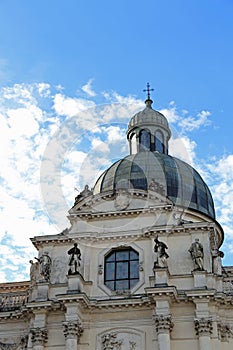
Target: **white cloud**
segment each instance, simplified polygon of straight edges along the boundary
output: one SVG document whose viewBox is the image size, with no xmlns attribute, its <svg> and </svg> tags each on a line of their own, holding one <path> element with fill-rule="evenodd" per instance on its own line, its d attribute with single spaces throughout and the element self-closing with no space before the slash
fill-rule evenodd
<svg viewBox="0 0 233 350">
<path fill-rule="evenodd" d="M 204 111 L 199 112 L 196 117 L 190 116 L 183 119 L 179 121 L 179 125 L 183 130 L 188 131 L 192 131 L 198 129 L 202 126 L 206 126 L 210 125 L 211 121 L 207 118 L 212 114 L 208 111 L 202 110 Z"/>
<path fill-rule="evenodd" d="M 126 137 L 125 132 L 122 128 L 122 126 L 116 126 L 112 125 L 104 129 L 107 134 L 107 139 L 108 143 L 114 144 L 119 143 L 126 140 Z"/>
<path fill-rule="evenodd" d="M 181 137 L 174 138 L 172 137 L 169 142 L 169 148 L 170 152 L 169 153 L 173 156 L 179 158 L 184 161 L 192 165 L 194 164 L 196 144 L 195 142 L 191 140 L 186 136 L 179 136 Z"/>
<path fill-rule="evenodd" d="M 41 97 L 48 97 L 50 94 L 51 93 L 50 88 L 50 84 L 46 83 L 39 83 L 37 84 L 38 88 L 38 91 Z"/>
<path fill-rule="evenodd" d="M 168 119 L 169 123 L 173 123 L 177 122 L 181 118 L 177 111 L 176 105 L 175 105 L 174 101 L 172 101 L 169 103 L 169 107 L 164 109 L 161 109 L 160 112 L 161 113 Z"/>
<path fill-rule="evenodd" d="M 93 78 L 91 79 L 89 79 L 87 83 L 80 88 L 85 92 L 85 93 L 91 97 L 92 97 L 96 96 L 96 94 L 92 87 L 92 84 L 94 80 Z"/>
<path fill-rule="evenodd" d="M 7 111 L 8 119 L 8 124 L 11 129 L 11 133 L 13 138 L 16 136 L 20 137 L 21 136 L 32 136 L 38 133 L 39 127 L 38 122 L 35 120 L 38 118 L 37 114 L 42 112 L 38 108 L 34 106 L 30 106 L 29 108 L 25 108 L 11 109 Z"/>
<path fill-rule="evenodd" d="M 60 93 L 55 95 L 54 100 L 54 104 L 53 108 L 57 114 L 69 117 L 73 117 L 76 116 L 82 111 L 86 109 L 91 108 L 95 106 L 94 102 L 79 98 L 75 98 L 67 97 L 65 96 Z"/>
<path fill-rule="evenodd" d="M 92 143 L 92 147 L 96 152 L 96 149 L 99 153 L 100 152 L 104 154 L 108 154 L 110 150 L 109 149 L 107 142 L 104 142 L 97 138 L 93 138 Z"/>
</svg>

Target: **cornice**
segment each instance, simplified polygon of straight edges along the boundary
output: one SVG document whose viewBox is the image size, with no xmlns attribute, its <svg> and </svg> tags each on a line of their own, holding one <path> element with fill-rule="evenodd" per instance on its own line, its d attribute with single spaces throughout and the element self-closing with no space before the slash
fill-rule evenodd
<svg viewBox="0 0 233 350">
<path fill-rule="evenodd" d="M 163 211 L 165 212 L 170 211 L 173 209 L 173 205 L 169 204 L 163 204 L 155 206 L 151 206 L 147 208 L 141 208 L 118 211 L 116 209 L 115 211 L 101 212 L 74 212 L 69 214 L 68 219 L 72 222 L 74 222 L 76 218 L 86 219 L 91 220 L 95 220 L 99 218 L 106 218 L 115 217 L 113 218 L 119 217 L 123 217 L 134 216 L 144 214 L 152 214 L 156 212 L 160 212 Z"/>
<path fill-rule="evenodd" d="M 60 245 L 74 243 L 75 241 L 82 240 L 91 241 L 93 242 L 107 240 L 120 240 L 124 239 L 125 240 L 150 238 L 158 234 L 161 235 L 166 235 L 184 233 L 190 233 L 200 231 L 206 231 L 213 232 L 215 228 L 215 223 L 209 222 L 198 222 L 194 223 L 189 223 L 181 225 L 170 225 L 150 226 L 143 228 L 139 230 L 130 231 L 110 232 L 89 232 L 81 233 L 83 232 L 71 233 L 69 231 L 69 236 L 61 234 L 56 235 L 38 236 L 31 238 L 32 242 L 37 249 L 46 244 Z"/>
<path fill-rule="evenodd" d="M 121 298 L 119 297 L 108 299 L 99 300 L 95 299 L 89 299 L 86 294 L 82 293 L 72 294 L 57 295 L 59 301 L 66 307 L 67 304 L 76 303 L 84 309 L 99 311 L 104 309 L 105 310 L 111 310 L 115 309 L 120 310 L 127 310 L 130 308 L 146 308 L 144 307 L 150 308 L 151 302 L 149 298 L 145 295 L 141 295 L 137 297 L 131 296 L 123 297 Z"/>
</svg>

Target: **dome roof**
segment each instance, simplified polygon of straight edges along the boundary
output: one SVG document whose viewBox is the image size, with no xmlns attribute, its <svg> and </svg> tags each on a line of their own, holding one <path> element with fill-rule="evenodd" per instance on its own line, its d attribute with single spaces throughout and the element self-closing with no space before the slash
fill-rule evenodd
<svg viewBox="0 0 233 350">
<path fill-rule="evenodd" d="M 128 126 L 128 130 L 132 130 L 135 127 L 142 127 L 146 125 L 156 125 L 164 129 L 168 130 L 170 135 L 170 131 L 167 119 L 166 118 L 163 114 L 155 110 L 151 107 L 153 101 L 151 100 L 146 100 L 146 108 L 145 108 L 134 115 L 131 119 Z"/>
<path fill-rule="evenodd" d="M 215 213 L 213 200 L 209 189 L 197 171 L 186 163 L 176 158 L 163 153 L 146 151 L 130 155 L 116 162 L 100 176 L 94 187 L 94 194 L 121 189 L 136 189 L 148 191 L 151 187 L 166 196 L 176 205 L 186 208 L 194 209 L 207 215 L 215 220 Z M 157 119 L 161 114 L 157 112 L 153 114 Z M 140 113 L 138 113 L 139 117 L 140 119 Z M 132 119 L 136 117 L 135 115 Z"/>
</svg>

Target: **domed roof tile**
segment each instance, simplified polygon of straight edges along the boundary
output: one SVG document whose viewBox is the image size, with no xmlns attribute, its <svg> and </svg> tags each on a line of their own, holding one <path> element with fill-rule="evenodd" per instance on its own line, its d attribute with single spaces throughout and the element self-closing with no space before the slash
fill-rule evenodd
<svg viewBox="0 0 233 350">
<path fill-rule="evenodd" d="M 136 189 L 148 191 L 153 184 L 163 189 L 165 195 L 176 205 L 186 208 L 194 209 L 207 215 L 215 220 L 215 213 L 213 200 L 209 189 L 198 172 L 185 162 L 169 155 L 156 152 L 145 151 L 133 155 L 129 155 L 122 159 L 116 162 L 100 176 L 94 187 L 94 194 L 103 193 L 109 191 L 115 191 L 122 188 L 126 189 Z"/>
</svg>

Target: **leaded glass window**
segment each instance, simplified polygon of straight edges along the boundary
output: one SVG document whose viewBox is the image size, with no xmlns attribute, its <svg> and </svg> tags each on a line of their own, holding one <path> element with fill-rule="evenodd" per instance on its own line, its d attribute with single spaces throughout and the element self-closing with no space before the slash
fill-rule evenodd
<svg viewBox="0 0 233 350">
<path fill-rule="evenodd" d="M 128 290 L 132 288 L 136 285 L 139 280 L 139 255 L 134 249 L 130 248 L 122 248 L 124 249 L 119 249 L 111 251 L 105 258 L 104 281 L 106 286 L 112 290 Z"/>
<path fill-rule="evenodd" d="M 163 135 L 161 131 L 156 131 L 155 136 L 155 151 L 157 151 L 161 153 L 164 153 L 164 139 Z"/>
<path fill-rule="evenodd" d="M 150 139 L 150 134 L 148 130 L 141 130 L 139 134 L 139 139 L 140 151 L 149 151 L 150 149 L 151 144 Z"/>
</svg>

